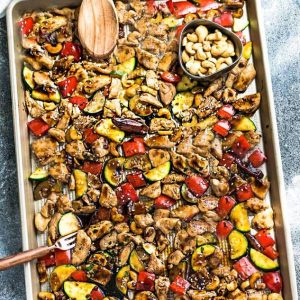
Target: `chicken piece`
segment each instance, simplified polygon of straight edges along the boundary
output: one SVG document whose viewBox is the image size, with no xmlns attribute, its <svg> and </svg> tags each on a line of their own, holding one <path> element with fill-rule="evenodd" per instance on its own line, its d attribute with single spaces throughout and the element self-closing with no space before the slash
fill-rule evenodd
<svg viewBox="0 0 300 300">
<path fill-rule="evenodd" d="M 150 53 L 141 49 L 137 48 L 136 52 L 139 63 L 145 67 L 145 68 L 153 70 L 156 70 L 158 66 L 159 60 L 157 57 Z"/>
<path fill-rule="evenodd" d="M 179 228 L 181 224 L 180 220 L 177 218 L 160 218 L 160 219 L 156 221 L 155 226 L 157 229 L 162 230 L 160 231 L 166 235 L 175 228 Z"/>
<path fill-rule="evenodd" d="M 66 26 L 68 21 L 66 17 L 62 16 L 53 16 L 55 17 L 48 18 L 40 22 L 40 30 L 43 35 L 48 35 L 53 32 L 61 28 L 62 27 Z"/>
<path fill-rule="evenodd" d="M 282 294 L 281 296 L 279 293 L 272 293 L 268 295 L 268 300 L 283 300 Z"/>
<path fill-rule="evenodd" d="M 108 140 L 104 137 L 100 137 L 94 142 L 93 142 L 92 146 L 92 150 L 95 155 L 100 158 L 105 157 L 109 152 L 109 144 Z"/>
<path fill-rule="evenodd" d="M 224 196 L 229 192 L 229 185 L 226 179 L 214 179 L 216 178 L 210 180 L 210 182 L 211 188 L 214 194 L 219 197 Z"/>
<path fill-rule="evenodd" d="M 226 137 L 226 139 L 223 139 L 222 142 L 222 148 L 223 150 L 227 150 L 231 148 L 236 139 L 243 134 L 241 131 L 236 131 L 229 133 Z"/>
<path fill-rule="evenodd" d="M 234 108 L 238 111 L 247 114 L 253 114 L 259 108 L 261 100 L 261 94 L 259 93 L 255 93 L 257 94 L 248 95 L 238 99 L 233 103 Z"/>
<path fill-rule="evenodd" d="M 44 232 L 46 230 L 49 223 L 51 219 L 51 217 L 46 218 L 40 213 L 36 213 L 35 216 L 34 220 L 35 228 L 40 232 Z"/>
<path fill-rule="evenodd" d="M 162 253 L 169 245 L 170 247 L 170 242 L 168 238 L 163 234 L 160 232 L 158 232 L 156 237 L 157 249 L 158 253 Z"/>
<path fill-rule="evenodd" d="M 212 230 L 211 226 L 206 222 L 202 220 L 193 220 L 187 224 L 187 229 L 186 227 L 187 232 L 191 237 L 195 237 L 202 234 L 206 232 L 211 232 Z"/>
<path fill-rule="evenodd" d="M 200 211 L 200 212 L 205 213 L 205 212 L 213 210 L 217 208 L 219 200 L 218 198 L 211 195 L 203 195 L 198 201 L 198 207 Z"/>
<path fill-rule="evenodd" d="M 159 93 L 161 101 L 166 105 L 169 105 L 173 100 L 176 94 L 176 90 L 175 86 L 171 83 L 163 82 L 165 81 L 160 81 L 159 84 Z"/>
<path fill-rule="evenodd" d="M 241 300 L 248 300 L 248 298 L 246 294 L 246 293 L 243 292 L 237 288 L 233 291 L 229 293 L 228 298 L 228 299 Z"/>
<path fill-rule="evenodd" d="M 203 119 L 210 115 L 222 106 L 222 103 L 212 96 L 204 97 L 203 98 L 201 94 L 197 94 L 196 96 L 196 100 L 198 97 L 200 104 L 195 112 L 199 118 Z"/>
<path fill-rule="evenodd" d="M 154 24 L 150 23 L 147 28 L 149 35 L 156 37 L 162 40 L 166 40 L 168 38 L 168 34 L 167 33 L 169 28 L 168 25 L 167 25 L 163 23 L 158 24 Z"/>
<path fill-rule="evenodd" d="M 92 241 L 94 241 L 102 237 L 106 234 L 107 234 L 113 229 L 113 225 L 112 222 L 104 220 L 105 221 L 101 221 L 95 224 L 90 225 L 90 226 L 87 231 L 87 233 L 90 237 Z"/>
<path fill-rule="evenodd" d="M 190 138 L 188 137 L 186 138 L 184 138 L 177 146 L 177 153 L 180 154 L 181 154 L 187 157 L 190 157 L 190 155 L 198 151 L 196 147 L 192 145 L 192 142 Z"/>
<path fill-rule="evenodd" d="M 261 134 L 257 132 L 252 130 L 253 131 L 249 131 L 244 134 L 248 142 L 250 143 L 251 147 L 252 148 L 253 148 L 259 144 L 261 138 Z"/>
<path fill-rule="evenodd" d="M 206 152 L 210 151 L 212 141 L 214 140 L 214 135 L 212 131 L 213 130 L 207 129 L 204 130 L 199 132 L 196 136 L 193 142 L 193 145 L 198 147 L 202 149 Z"/>
<path fill-rule="evenodd" d="M 55 210 L 55 207 L 56 201 L 53 201 L 49 199 L 47 199 L 47 201 L 45 203 L 42 207 L 40 211 L 41 215 L 45 218 L 49 218 L 50 217 L 54 214 Z"/>
<path fill-rule="evenodd" d="M 65 112 L 61 118 L 59 120 L 56 126 L 56 129 L 65 130 L 66 130 L 69 125 L 70 119 L 70 115 L 68 111 L 65 111 Z M 54 112 L 50 112 L 48 113 L 52 113 Z"/>
<path fill-rule="evenodd" d="M 176 52 L 166 52 L 162 59 L 160 61 L 158 65 L 158 70 L 163 71 L 169 71 L 173 65 L 174 65 L 177 60 L 178 56 Z"/>
<path fill-rule="evenodd" d="M 55 242 L 57 240 L 58 236 L 58 224 L 62 216 L 62 214 L 57 212 L 52 216 L 50 223 L 49 221 L 48 231 L 48 235 L 52 242 Z"/>
<path fill-rule="evenodd" d="M 246 207 L 250 210 L 255 213 L 257 213 L 268 208 L 268 204 L 264 201 L 258 198 L 253 197 L 253 198 L 248 199 L 246 202 Z"/>
<path fill-rule="evenodd" d="M 262 291 L 259 291 L 250 289 L 250 290 L 245 291 L 247 292 L 247 300 L 264 300 L 263 295 L 267 295 Z"/>
<path fill-rule="evenodd" d="M 135 56 L 135 51 L 133 47 L 131 47 L 124 45 L 120 45 L 118 46 L 117 46 L 114 52 L 114 54 L 116 58 L 118 63 L 122 63 L 126 61 Z"/>
<path fill-rule="evenodd" d="M 168 151 L 160 149 L 150 149 L 149 152 L 149 158 L 153 167 L 157 167 L 162 164 L 170 160 L 170 155 Z"/>
<path fill-rule="evenodd" d="M 132 31 L 134 32 L 130 32 L 127 36 L 127 42 L 131 45 L 138 46 L 141 38 L 143 36 L 137 31 Z"/>
<path fill-rule="evenodd" d="M 33 73 L 33 79 L 37 85 L 42 86 L 46 89 L 46 91 L 50 92 L 56 89 L 56 87 L 53 81 L 50 79 L 49 74 L 48 72 L 37 71 Z"/>
<path fill-rule="evenodd" d="M 216 247 L 214 252 L 210 257 L 209 255 L 208 262 L 208 266 L 212 268 L 213 269 L 217 268 L 222 262 L 223 260 L 223 252 L 220 248 Z"/>
<path fill-rule="evenodd" d="M 219 78 L 219 79 L 214 80 L 208 87 L 205 91 L 203 95 L 205 97 L 207 97 L 211 95 L 215 92 L 221 89 L 223 84 L 223 78 Z"/>
<path fill-rule="evenodd" d="M 193 252 L 196 248 L 196 239 L 193 237 L 189 236 L 189 235 L 186 230 L 183 229 L 179 231 L 178 232 L 175 237 L 174 244 L 174 248 L 180 250 L 185 254 L 189 254 Z"/>
<path fill-rule="evenodd" d="M 154 132 L 168 130 L 166 131 L 174 129 L 176 126 L 175 122 L 173 120 L 169 120 L 165 118 L 152 118 L 150 124 L 150 132 Z"/>
<path fill-rule="evenodd" d="M 233 87 L 240 92 L 245 92 L 248 87 L 254 79 L 256 75 L 256 71 L 253 65 L 254 64 L 248 64 L 245 69 L 244 68 L 238 77 L 237 81 L 234 83 Z"/>
<path fill-rule="evenodd" d="M 66 16 L 68 20 L 75 20 L 76 17 L 75 12 L 76 12 L 75 9 L 72 9 L 70 8 L 65 7 L 61 9 L 57 8 L 54 8 L 50 10 L 54 12 L 54 13 L 59 15 Z"/>
<path fill-rule="evenodd" d="M 236 94 L 237 94 L 236 90 L 235 90 L 231 88 L 225 88 L 222 95 L 222 99 L 224 103 L 234 103 L 236 100 Z"/>
<path fill-rule="evenodd" d="M 142 49 L 151 53 L 155 55 L 157 55 L 161 54 L 165 52 L 167 46 L 166 43 L 154 37 L 149 35 L 150 36 L 146 36 L 146 38 L 142 41 L 141 46 Z"/>
<path fill-rule="evenodd" d="M 117 1 L 115 4 L 116 6 L 118 17 L 120 24 L 134 24 L 134 19 L 136 19 L 138 15 L 135 11 L 127 9 L 126 4 L 121 1 Z"/>
<path fill-rule="evenodd" d="M 244 0 L 226 0 L 224 1 L 227 8 L 228 7 L 230 9 L 234 9 L 243 8 L 244 4 Z"/>
<path fill-rule="evenodd" d="M 177 52 L 178 52 L 178 39 L 176 38 L 172 38 L 174 39 L 171 39 L 167 46 L 167 47 L 166 51 Z"/>
<path fill-rule="evenodd" d="M 159 108 L 163 107 L 162 103 L 159 101 L 157 97 L 152 95 L 148 93 L 143 93 L 140 97 L 139 99 L 142 103 L 151 105 Z"/>
<path fill-rule="evenodd" d="M 184 182 L 186 177 L 183 175 L 175 173 L 170 173 L 172 174 L 167 175 L 162 181 L 163 184 L 180 183 Z"/>
<path fill-rule="evenodd" d="M 103 74 L 107 74 L 107 75 L 111 73 L 112 71 L 113 70 L 111 65 L 105 62 L 95 63 L 97 62 L 87 61 L 83 61 L 82 64 L 84 70 L 87 71 L 92 71 L 97 72 Z"/>
<path fill-rule="evenodd" d="M 110 87 L 109 99 L 118 98 L 121 91 L 123 90 L 121 80 L 118 78 L 112 78 L 112 81 Z"/>
<path fill-rule="evenodd" d="M 185 256 L 180 250 L 175 250 L 175 251 L 170 254 L 169 253 L 168 260 L 168 264 L 174 265 L 178 265 L 182 260 L 183 258 L 184 260 Z"/>
<path fill-rule="evenodd" d="M 145 241 L 152 243 L 154 242 L 156 235 L 156 231 L 154 227 L 147 227 L 144 232 L 144 235 Z"/>
<path fill-rule="evenodd" d="M 171 216 L 183 220 L 187 221 L 192 219 L 193 217 L 199 213 L 199 210 L 197 206 L 195 205 L 183 205 L 171 211 Z"/>
<path fill-rule="evenodd" d="M 44 139 L 39 139 L 34 141 L 31 146 L 33 152 L 37 158 L 41 165 L 45 165 L 53 161 L 54 161 L 55 157 L 56 157 L 58 144 L 54 139 L 50 138 L 42 138 Z"/>
<path fill-rule="evenodd" d="M 117 243 L 117 232 L 115 231 L 113 231 L 109 233 L 102 238 L 101 239 L 99 245 L 101 250 L 105 250 L 113 248 Z"/>
<path fill-rule="evenodd" d="M 65 142 L 65 132 L 63 130 L 55 128 L 51 128 L 48 130 L 48 134 L 52 137 L 55 138 L 58 142 L 63 143 Z"/>
<path fill-rule="evenodd" d="M 65 195 L 60 195 L 58 199 L 56 204 L 57 208 L 57 211 L 62 214 L 68 212 L 73 211 L 72 203 L 69 198 Z"/>
<path fill-rule="evenodd" d="M 146 82 L 147 86 L 155 90 L 159 90 L 160 88 L 158 79 L 158 75 L 153 70 L 150 70 L 146 71 Z"/>
<path fill-rule="evenodd" d="M 99 75 L 94 77 L 86 79 L 83 83 L 83 87 L 85 92 L 89 94 L 93 94 L 94 93 L 98 90 L 102 88 L 111 83 L 111 77 L 107 75 Z"/>
<path fill-rule="evenodd" d="M 92 127 L 97 121 L 97 119 L 91 116 L 86 116 L 82 115 L 73 120 L 73 124 L 74 126 L 77 131 L 82 132 L 84 131 L 84 129 Z"/>
<path fill-rule="evenodd" d="M 178 184 L 165 184 L 163 185 L 162 194 L 163 194 L 172 198 L 172 199 L 179 200 L 180 200 L 181 196 L 180 191 L 180 187 L 182 187 Z"/>
<path fill-rule="evenodd" d="M 209 175 L 209 163 L 207 159 L 197 154 L 193 153 L 192 154 L 188 160 L 188 162 L 189 166 L 197 171 L 205 177 Z"/>
<path fill-rule="evenodd" d="M 228 88 L 232 88 L 234 83 L 238 77 L 239 75 L 243 70 L 246 66 L 248 62 L 244 57 L 242 57 L 239 62 L 231 71 L 228 75 L 226 80 L 225 85 Z"/>
<path fill-rule="evenodd" d="M 59 115 L 57 111 L 50 111 L 45 113 L 41 116 L 41 117 L 43 121 L 49 125 L 51 127 L 55 126 L 58 122 L 59 120 Z M 60 131 L 60 128 L 58 128 L 58 124 L 56 129 L 59 129 Z"/>
<path fill-rule="evenodd" d="M 53 177 L 55 179 L 59 181 L 64 183 L 68 183 L 70 177 L 70 173 L 65 163 L 57 163 L 49 168 L 49 175 Z"/>
<path fill-rule="evenodd" d="M 149 226 L 153 225 L 154 221 L 151 215 L 152 214 L 139 214 L 141 215 L 136 215 L 134 216 L 134 220 L 138 227 L 144 229 Z"/>
<path fill-rule="evenodd" d="M 75 248 L 73 250 L 72 255 L 72 259 L 71 263 L 74 265 L 78 265 L 84 262 L 89 254 L 90 252 L 91 245 L 92 243 L 90 237 L 86 234 L 84 230 L 79 230 L 77 233 Z"/>
<path fill-rule="evenodd" d="M 135 155 L 131 157 L 126 158 L 125 167 L 127 169 L 137 169 L 143 171 L 147 171 L 151 168 L 151 164 L 149 158 L 146 154 L 142 154 L 140 155 Z"/>
<path fill-rule="evenodd" d="M 147 267 L 146 265 L 146 270 L 151 273 L 154 273 L 155 275 L 159 275 L 163 273 L 164 272 L 166 268 L 164 264 L 155 254 L 156 253 L 152 253 L 150 256 L 150 257 Z"/>
<path fill-rule="evenodd" d="M 130 242 L 130 243 L 123 247 L 120 251 L 118 258 L 118 266 L 124 266 L 127 262 L 131 253 L 134 248 L 134 246 L 133 242 Z"/>
<path fill-rule="evenodd" d="M 171 158 L 173 167 L 181 172 L 185 174 L 188 174 L 190 171 L 190 169 L 188 165 L 188 159 L 182 155 L 177 154 L 175 151 L 172 151 L 171 154 Z"/>
<path fill-rule="evenodd" d="M 118 200 L 115 192 L 108 184 L 104 183 L 102 186 L 101 190 L 101 194 L 99 199 L 99 203 L 102 207 L 111 208 L 117 206 L 118 202 Z"/>
<path fill-rule="evenodd" d="M 158 298 L 158 300 L 167 300 L 168 298 L 168 294 L 170 283 L 170 281 L 168 277 L 159 276 L 156 280 L 155 278 L 155 288 L 156 294 Z"/>
<path fill-rule="evenodd" d="M 25 102 L 27 110 L 29 114 L 32 118 L 37 118 L 42 116 L 46 112 L 43 107 L 40 106 L 37 101 L 35 101 L 32 97 L 31 99 L 30 93 L 31 92 L 27 91 L 25 93 Z"/>
<path fill-rule="evenodd" d="M 36 59 L 34 57 L 27 55 L 25 56 L 24 57 L 24 62 L 28 63 L 34 70 L 38 71 L 42 69 L 42 64 L 36 61 Z"/>
<path fill-rule="evenodd" d="M 252 220 L 252 224 L 255 228 L 260 229 L 270 229 L 274 227 L 273 212 L 272 208 L 269 208 L 257 213 Z"/>
<path fill-rule="evenodd" d="M 215 137 L 211 144 L 211 151 L 212 155 L 213 155 L 218 159 L 220 160 L 221 159 L 223 154 L 222 147 L 222 142 L 220 138 L 216 137 Z"/>
<path fill-rule="evenodd" d="M 154 183 L 147 186 L 141 190 L 139 194 L 140 196 L 144 196 L 149 198 L 154 199 L 160 196 L 161 194 L 161 186 L 160 181 L 158 181 Z"/>
<path fill-rule="evenodd" d="M 193 290 L 189 290 L 188 293 L 192 300 L 206 300 L 215 299 L 216 295 L 217 296 L 216 292 L 212 291 L 205 291 Z"/>
<path fill-rule="evenodd" d="M 168 218 L 170 214 L 170 210 L 168 209 L 161 209 L 157 208 L 159 209 L 155 209 L 153 217 L 154 221 L 156 222 L 161 219 L 164 218 Z"/>
<path fill-rule="evenodd" d="M 156 148 L 166 149 L 173 148 L 175 145 L 175 143 L 171 142 L 168 136 L 160 136 L 156 135 L 151 137 L 150 137 L 145 140 L 145 144 L 150 148 Z"/>
<path fill-rule="evenodd" d="M 86 150 L 84 144 L 81 140 L 74 140 L 67 144 L 66 145 L 66 152 L 72 156 L 73 157 L 82 160 L 84 159 L 84 154 Z"/>
<path fill-rule="evenodd" d="M 130 231 L 128 224 L 124 222 L 125 223 L 121 223 L 115 224 L 114 229 L 115 231 L 116 229 L 117 233 L 128 232 Z"/>
</svg>

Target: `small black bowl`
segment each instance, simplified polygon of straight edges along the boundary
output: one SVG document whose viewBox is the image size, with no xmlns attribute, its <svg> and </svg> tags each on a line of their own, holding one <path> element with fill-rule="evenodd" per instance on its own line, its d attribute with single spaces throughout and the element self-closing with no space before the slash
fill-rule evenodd
<svg viewBox="0 0 300 300">
<path fill-rule="evenodd" d="M 224 75 L 234 68 L 238 63 L 241 58 L 243 47 L 242 43 L 238 36 L 229 30 L 218 24 L 208 20 L 204 19 L 198 19 L 190 22 L 186 24 L 181 33 L 179 41 L 179 62 L 181 67 L 186 74 L 193 79 L 202 82 L 211 82 Z M 216 72 L 210 75 L 197 76 L 192 74 L 185 68 L 185 64 L 182 60 L 182 53 L 183 49 L 182 42 L 183 38 L 189 33 L 193 32 L 198 25 L 203 25 L 207 27 L 210 32 L 212 32 L 216 29 L 218 29 L 232 41 L 235 47 L 235 51 L 236 55 L 233 58 L 233 63 L 227 67 Z"/>
</svg>

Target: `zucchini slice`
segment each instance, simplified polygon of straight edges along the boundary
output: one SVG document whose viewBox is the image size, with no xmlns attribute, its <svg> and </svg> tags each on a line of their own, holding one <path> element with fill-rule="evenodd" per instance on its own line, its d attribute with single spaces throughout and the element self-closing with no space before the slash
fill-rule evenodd
<svg viewBox="0 0 300 300">
<path fill-rule="evenodd" d="M 181 261 L 178 265 L 174 265 L 172 268 L 169 272 L 169 277 L 171 282 L 178 276 L 182 277 L 182 278 L 186 279 L 187 275 L 188 263 L 187 261 Z"/>
<path fill-rule="evenodd" d="M 136 251 L 137 250 L 133 250 L 130 255 L 129 260 L 130 267 L 135 271 L 138 272 L 144 271 L 145 269 L 144 265 L 138 255 Z"/>
<path fill-rule="evenodd" d="M 248 212 L 243 202 L 233 207 L 230 214 L 230 218 L 232 222 L 236 228 L 237 229 L 242 232 L 249 232 L 251 228 L 250 229 L 250 224 L 248 216 Z"/>
<path fill-rule="evenodd" d="M 217 244 L 218 242 L 218 240 L 216 236 L 212 233 L 207 232 L 205 233 L 197 236 L 197 246 L 201 246 L 207 244 Z"/>
<path fill-rule="evenodd" d="M 76 198 L 79 198 L 83 196 L 86 192 L 88 187 L 87 174 L 84 172 L 78 169 L 75 169 L 73 172 L 75 180 L 75 192 Z"/>
<path fill-rule="evenodd" d="M 111 119 L 104 119 L 100 121 L 95 125 L 95 132 L 115 142 L 120 143 L 123 139 L 125 136 L 125 132 L 118 129 L 113 123 Z"/>
<path fill-rule="evenodd" d="M 104 175 L 105 179 L 109 184 L 113 186 L 117 186 L 122 182 L 124 178 L 123 173 L 123 167 L 125 160 L 125 158 L 124 157 L 121 157 L 117 158 L 113 158 L 107 161 L 104 168 Z"/>
<path fill-rule="evenodd" d="M 43 106 L 46 111 L 52 111 L 56 109 L 57 108 L 57 104 L 56 104 L 53 102 L 45 102 L 44 101 Z"/>
<path fill-rule="evenodd" d="M 35 98 L 33 99 L 38 100 L 46 102 L 50 102 L 59 103 L 61 99 L 61 95 L 60 95 L 59 91 L 57 91 L 49 93 L 45 93 L 38 90 L 33 90 L 31 94 L 32 98 Z"/>
<path fill-rule="evenodd" d="M 148 171 L 149 172 L 144 173 L 144 176 L 150 181 L 157 181 L 161 180 L 166 177 L 169 173 L 171 168 L 171 163 L 172 162 L 168 161 L 159 166 Z"/>
<path fill-rule="evenodd" d="M 95 93 L 92 99 L 87 105 L 84 109 L 84 113 L 85 112 L 89 114 L 94 114 L 98 113 L 102 111 L 105 104 L 105 96 L 99 91 Z"/>
<path fill-rule="evenodd" d="M 58 225 L 58 229 L 61 236 L 65 236 L 69 234 L 73 233 L 77 231 L 81 228 L 81 224 L 80 221 L 76 215 L 71 212 L 64 214 L 61 218 Z"/>
<path fill-rule="evenodd" d="M 242 55 L 245 59 L 250 59 L 250 58 L 252 54 L 252 42 L 250 41 L 248 42 L 247 42 L 243 48 Z"/>
<path fill-rule="evenodd" d="M 43 181 L 47 179 L 49 175 L 47 170 L 40 168 L 36 168 L 34 172 L 29 176 L 29 179 L 37 181 Z"/>
<path fill-rule="evenodd" d="M 184 111 L 188 109 L 193 105 L 194 99 L 194 95 L 190 92 L 182 92 L 177 94 L 171 104 L 172 106 L 172 111 L 175 115 Z"/>
<path fill-rule="evenodd" d="M 154 112 L 153 111 L 150 105 L 148 105 L 144 104 L 139 101 L 139 97 L 138 96 L 134 96 L 134 97 L 130 99 L 129 104 L 129 109 L 136 114 L 140 116 L 145 117 L 150 115 Z"/>
<path fill-rule="evenodd" d="M 166 17 L 164 19 L 163 18 L 161 22 L 166 25 L 170 28 L 173 28 L 178 26 L 179 24 L 180 26 L 181 21 L 173 16 L 174 15 L 170 15 L 172 16 Z"/>
<path fill-rule="evenodd" d="M 190 90 L 196 86 L 197 86 L 197 81 L 192 80 L 191 78 L 186 75 L 183 75 L 180 82 L 177 83 L 176 89 L 178 92 L 182 92 Z"/>
<path fill-rule="evenodd" d="M 156 249 L 155 245 L 154 245 L 151 243 L 143 243 L 143 246 L 142 244 L 144 251 L 145 249 L 145 252 L 151 255 L 153 253 L 155 253 Z"/>
<path fill-rule="evenodd" d="M 239 116 L 238 118 L 234 118 L 231 122 L 233 127 L 232 129 L 238 131 L 256 131 L 256 127 L 254 123 L 250 118 L 243 116 Z"/>
<path fill-rule="evenodd" d="M 51 272 L 49 280 L 50 286 L 52 291 L 56 292 L 57 291 L 61 288 L 63 284 L 71 275 L 75 270 L 76 272 L 76 267 L 72 265 L 61 265 L 59 266 L 58 266 Z"/>
<path fill-rule="evenodd" d="M 278 269 L 279 267 L 278 261 L 277 260 L 273 260 L 268 257 L 262 253 L 252 248 L 250 250 L 250 257 L 255 266 L 264 271 L 273 271 Z"/>
<path fill-rule="evenodd" d="M 133 57 L 116 66 L 114 71 L 120 71 L 128 74 L 134 70 L 136 66 L 136 59 L 137 58 Z"/>
<path fill-rule="evenodd" d="M 23 82 L 24 80 L 25 87 L 31 90 L 34 89 L 35 85 L 35 83 L 33 79 L 33 74 L 34 72 L 26 66 L 24 65 L 22 72 Z"/>
<path fill-rule="evenodd" d="M 95 284 L 84 282 L 69 281 L 65 281 L 64 284 L 64 291 L 69 298 L 73 300 L 84 300 L 89 299 L 89 295 L 90 295 L 93 289 L 97 287 Z"/>
<path fill-rule="evenodd" d="M 240 232 L 236 230 L 234 230 L 229 234 L 228 239 L 228 240 L 230 247 L 230 258 L 233 260 L 239 259 L 247 253 L 248 243 L 247 238 Z"/>
<path fill-rule="evenodd" d="M 193 253 L 191 259 L 191 265 L 193 270 L 196 271 L 200 270 L 203 264 L 203 259 L 213 254 L 215 250 L 215 247 L 212 245 L 206 244 L 208 245 L 203 245 L 197 248 Z"/>
<path fill-rule="evenodd" d="M 129 282 L 130 278 L 129 279 L 130 266 L 128 265 L 123 267 L 122 267 L 118 272 L 116 276 L 116 286 L 122 294 L 126 295 L 127 291 L 127 283 Z"/>
<path fill-rule="evenodd" d="M 183 199 L 190 203 L 196 203 L 198 202 L 198 198 L 191 193 L 188 188 L 186 184 L 184 183 L 181 188 L 181 195 Z"/>
<path fill-rule="evenodd" d="M 233 29 L 234 33 L 235 32 L 243 31 L 249 24 L 249 21 L 247 19 L 243 18 L 234 18 Z"/>
</svg>

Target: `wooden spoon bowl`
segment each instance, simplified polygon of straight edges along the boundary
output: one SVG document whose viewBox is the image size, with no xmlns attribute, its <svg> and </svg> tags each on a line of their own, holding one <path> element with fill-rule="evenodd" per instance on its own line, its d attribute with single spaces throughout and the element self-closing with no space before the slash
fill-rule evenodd
<svg viewBox="0 0 300 300">
<path fill-rule="evenodd" d="M 119 27 L 116 9 L 112 1 L 113 0 L 83 0 L 80 8 L 78 22 L 78 34 L 82 45 L 91 56 L 97 60 L 104 58 L 110 55 L 116 46 L 119 32 Z"/>
</svg>

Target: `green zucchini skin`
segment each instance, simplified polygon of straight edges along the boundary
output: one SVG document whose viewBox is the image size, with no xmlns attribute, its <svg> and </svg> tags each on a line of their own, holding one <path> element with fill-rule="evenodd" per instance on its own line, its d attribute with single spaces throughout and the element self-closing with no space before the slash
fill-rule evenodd
<svg viewBox="0 0 300 300">
<path fill-rule="evenodd" d="M 104 167 L 104 177 L 105 179 L 110 185 L 115 187 L 119 185 L 122 181 L 123 166 L 125 161 L 125 158 L 123 157 L 119 157 L 121 158 L 113 158 L 107 161 Z"/>
<path fill-rule="evenodd" d="M 24 64 L 22 71 L 22 76 L 24 84 L 26 89 L 33 90 L 35 86 L 35 83 L 33 79 L 33 73 L 35 72 L 30 69 L 25 65 Z"/>
<path fill-rule="evenodd" d="M 41 168 L 37 168 L 29 177 L 29 179 L 36 181 L 43 181 L 47 179 L 49 175 L 47 170 Z"/>
<path fill-rule="evenodd" d="M 250 118 L 243 116 L 239 116 L 239 118 L 233 119 L 231 123 L 232 123 L 233 127 L 232 129 L 238 131 L 256 131 L 256 127 L 254 123 Z"/>
<path fill-rule="evenodd" d="M 229 234 L 228 239 L 228 240 L 230 247 L 230 257 L 233 261 L 234 260 L 238 259 L 246 255 L 248 247 L 248 241 L 244 234 L 236 230 L 234 230 Z"/>
<path fill-rule="evenodd" d="M 188 189 L 187 185 L 185 184 L 183 184 L 181 188 L 181 195 L 184 200 L 190 203 L 196 203 L 198 202 L 198 198 L 193 195 Z"/>
<path fill-rule="evenodd" d="M 273 260 L 268 257 L 262 253 L 252 248 L 250 250 L 250 258 L 254 265 L 258 268 L 264 271 L 274 271 L 280 268 L 277 260 Z"/>
<path fill-rule="evenodd" d="M 248 216 L 248 213 L 244 203 L 240 203 L 233 207 L 230 214 L 230 219 L 236 228 L 238 230 L 242 232 L 249 232 L 251 228 Z"/>
<path fill-rule="evenodd" d="M 64 284 L 64 291 L 66 294 L 70 299 L 79 300 L 86 300 L 87 298 L 87 296 L 89 296 L 93 289 L 97 287 L 95 284 L 84 282 L 69 281 L 65 281 Z"/>
<path fill-rule="evenodd" d="M 75 215 L 71 212 L 64 214 L 61 218 L 58 224 L 58 229 L 59 233 L 61 236 L 65 236 L 72 233 L 77 231 L 81 228 L 81 224 L 77 216 Z"/>
<path fill-rule="evenodd" d="M 84 112 L 90 114 L 96 114 L 102 111 L 105 104 L 105 100 L 106 100 L 104 96 L 101 92 L 96 92 L 93 96 L 92 98 L 84 109 Z"/>
<path fill-rule="evenodd" d="M 171 169 L 171 163 L 169 160 L 161 165 L 148 171 L 149 172 L 144 173 L 145 178 L 152 182 L 161 180 L 169 174 Z"/>
</svg>

